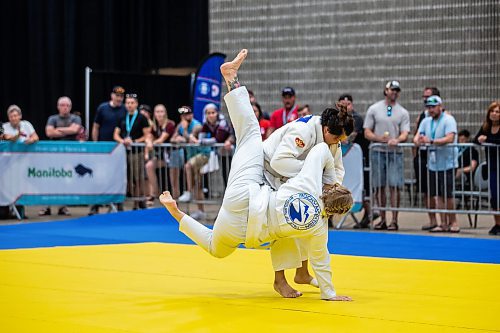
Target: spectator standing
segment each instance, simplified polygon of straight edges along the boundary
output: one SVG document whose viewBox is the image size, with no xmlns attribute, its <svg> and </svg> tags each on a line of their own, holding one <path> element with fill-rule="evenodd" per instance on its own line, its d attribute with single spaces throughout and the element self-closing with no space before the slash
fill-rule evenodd
<svg viewBox="0 0 500 333">
<path fill-rule="evenodd" d="M 414 139 L 415 145 L 430 144 L 428 151 L 428 161 L 430 194 L 433 198 L 430 202 L 430 209 L 454 209 L 454 199 L 453 195 L 454 183 L 454 171 L 457 166 L 457 148 L 453 146 L 446 147 L 447 144 L 457 144 L 457 126 L 454 117 L 445 113 L 442 107 L 442 101 L 439 96 L 433 95 L 427 99 L 426 104 L 430 117 L 425 118 L 421 123 L 419 127 L 418 132 Z M 460 230 L 455 213 L 440 213 L 441 219 L 441 224 L 428 231 L 432 232 L 449 232 L 458 233 Z"/>
<path fill-rule="evenodd" d="M 127 112 L 123 103 L 124 100 L 125 90 L 122 86 L 114 86 L 110 95 L 110 100 L 102 103 L 98 106 L 94 120 L 91 135 L 92 141 L 114 141 L 114 132 L 115 128 L 121 119 L 122 119 L 126 116 Z M 99 205 L 94 205 L 90 207 L 89 215 L 99 214 Z M 117 207 L 119 211 L 123 210 L 123 203 L 117 203 Z"/>
<path fill-rule="evenodd" d="M 485 148 L 487 165 L 490 192 L 490 204 L 492 210 L 498 211 L 500 204 L 499 202 L 500 198 L 499 192 L 500 188 L 498 183 L 500 171 L 499 151 L 500 147 L 500 101 L 494 101 L 489 105 L 484 123 L 475 137 L 474 142 L 481 144 L 490 144 Z M 494 215 L 494 220 L 495 224 L 489 232 L 490 235 L 500 235 L 500 215 Z"/>
<path fill-rule="evenodd" d="M 134 143 L 145 143 L 149 138 L 151 129 L 147 120 L 138 110 L 139 101 L 137 94 L 133 93 L 125 95 L 125 107 L 127 111 L 126 116 L 121 119 L 116 126 L 114 132 L 114 138 L 116 142 L 123 144 L 127 150 L 127 157 L 128 165 L 127 170 L 128 174 L 128 185 L 131 193 L 135 198 L 139 197 L 144 193 L 141 187 L 142 183 L 142 171 L 145 161 L 144 162 L 145 153 L 131 146 Z M 134 210 L 138 208 L 145 208 L 145 203 L 142 201 L 134 201 Z"/>
<path fill-rule="evenodd" d="M 120 86 L 116 86 L 112 88 L 111 99 L 107 102 L 102 102 L 97 109 L 92 130 L 92 141 L 114 141 L 114 131 L 116 126 L 125 116 L 127 112 L 123 104 L 125 92 L 124 88 Z"/>
<path fill-rule="evenodd" d="M 22 112 L 20 108 L 16 105 L 10 105 L 7 110 L 7 115 L 9 122 L 1 125 L 3 127 L 4 139 L 9 141 L 25 143 L 26 144 L 31 144 L 40 140 L 34 128 L 30 122 L 22 119 Z"/>
<path fill-rule="evenodd" d="M 169 119 L 166 107 L 162 104 L 159 104 L 154 107 L 154 117 L 152 125 L 152 144 L 154 145 L 166 143 L 169 143 L 175 131 L 175 122 Z M 146 171 L 148 179 L 147 183 L 148 191 L 148 195 L 146 203 L 148 207 L 153 206 L 155 198 L 158 196 L 158 182 L 156 174 L 156 169 L 159 168 L 166 167 L 164 159 L 165 154 L 163 149 L 156 149 L 153 147 L 149 154 L 150 159 L 146 163 Z"/>
<path fill-rule="evenodd" d="M 270 121 L 264 118 L 260 104 L 256 102 L 254 102 L 253 104 L 252 102 L 252 107 L 257 118 L 259 123 L 260 131 L 262 138 L 263 141 L 267 139 L 271 132 L 270 131 Z"/>
<path fill-rule="evenodd" d="M 427 152 L 427 148 L 424 144 L 419 147 L 414 148 L 413 152 L 414 156 L 413 163 L 416 181 L 416 193 L 422 193 L 424 204 L 426 208 L 430 208 L 430 198 L 428 194 L 428 179 L 427 158 L 428 160 Z M 440 96 L 440 92 L 438 88 L 434 87 L 425 87 L 422 96 L 424 106 L 424 110 L 422 111 L 417 119 L 415 128 L 414 137 L 417 135 L 419 126 L 424 119 L 430 115 L 426 105 L 427 98 L 434 95 L 436 96 Z M 429 220 L 429 224 L 422 226 L 422 230 L 430 230 L 437 226 L 436 214 L 432 212 L 428 212 Z"/>
<path fill-rule="evenodd" d="M 296 101 L 295 90 L 291 87 L 285 87 L 282 91 L 282 96 L 283 108 L 278 109 L 273 112 L 271 116 L 270 123 L 270 133 L 283 126 L 287 123 L 298 119 L 298 107 Z"/>
<path fill-rule="evenodd" d="M 375 197 L 379 204 L 383 209 L 386 205 L 386 187 L 388 186 L 390 190 L 390 207 L 394 208 L 399 207 L 400 199 L 400 192 L 404 182 L 403 158 L 403 154 L 401 150 L 397 148 L 398 144 L 407 141 L 410 125 L 409 114 L 407 110 L 397 102 L 401 90 L 399 82 L 394 80 L 387 82 L 384 91 L 385 98 L 369 107 L 366 116 L 364 123 L 364 133 L 366 138 L 374 143 L 384 143 L 385 147 L 375 147 L 371 153 L 371 158 L 370 165 L 372 172 L 372 182 L 371 186 L 375 189 Z M 379 230 L 398 230 L 398 211 L 392 211 L 392 221 L 387 227 L 385 210 L 380 211 L 381 221 L 375 225 L 374 229 Z"/>
<path fill-rule="evenodd" d="M 347 108 L 347 112 L 353 117 L 354 123 L 354 128 L 350 135 L 342 143 L 345 145 L 356 143 L 360 146 L 363 154 L 363 166 L 364 184 L 364 198 L 368 197 L 370 189 L 369 184 L 369 172 L 368 153 L 369 141 L 364 137 L 363 124 L 363 118 L 359 113 L 354 110 L 353 99 L 352 95 L 348 94 L 339 95 L 338 101 L 344 103 Z M 364 228 L 368 228 L 371 221 L 369 220 L 371 206 L 369 200 L 363 200 L 363 204 L 364 214 L 359 224 L 354 225 L 354 229 Z M 372 218 L 374 220 L 378 218 L 380 214 L 374 214 Z"/>
<path fill-rule="evenodd" d="M 171 142 L 174 143 L 198 143 L 198 135 L 202 129 L 202 125 L 200 122 L 193 118 L 193 114 L 192 109 L 188 106 L 183 106 L 178 109 L 181 119 L 172 137 Z M 191 200 L 191 193 L 186 190 L 183 194 L 183 201 L 181 201 L 179 196 L 180 190 L 179 177 L 180 179 L 179 169 L 184 167 L 184 149 L 179 149 L 177 150 L 173 150 L 170 157 L 170 178 L 172 181 L 172 195 L 174 198 L 178 197 L 180 202 L 187 202 Z M 187 147 L 186 150 L 187 159 L 189 159 L 195 155 L 196 155 L 196 151 L 192 147 Z"/>
<path fill-rule="evenodd" d="M 462 190 L 469 191 L 473 191 L 473 176 L 479 162 L 479 154 L 476 148 L 468 146 L 470 147 L 458 147 L 458 166 L 455 173 L 456 188 Z M 462 144 L 463 143 L 471 143 L 470 131 L 463 129 L 458 134 L 458 142 Z"/>
<path fill-rule="evenodd" d="M 82 127 L 81 117 L 71 114 L 72 104 L 71 99 L 66 96 L 58 98 L 57 104 L 58 114 L 49 117 L 45 128 L 46 136 L 53 140 L 76 141 Z M 61 206 L 58 211 L 58 215 L 64 215 L 69 216 L 70 214 L 66 206 Z M 51 207 L 47 207 L 39 211 L 39 216 L 51 215 Z"/>
</svg>

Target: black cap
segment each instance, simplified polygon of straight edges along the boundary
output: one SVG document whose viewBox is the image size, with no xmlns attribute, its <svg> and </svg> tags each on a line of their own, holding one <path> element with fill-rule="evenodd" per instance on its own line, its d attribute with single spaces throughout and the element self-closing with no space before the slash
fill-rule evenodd
<svg viewBox="0 0 500 333">
<path fill-rule="evenodd" d="M 349 100 L 352 104 L 353 100 L 352 95 L 348 94 L 343 94 L 338 98 L 338 102 L 339 101 Z"/>
<path fill-rule="evenodd" d="M 112 90 L 112 93 L 114 93 L 118 95 L 124 95 L 125 93 L 125 89 L 121 86 L 114 86 Z"/>
<path fill-rule="evenodd" d="M 295 92 L 293 88 L 291 87 L 286 87 L 282 89 L 282 96 L 286 96 L 287 95 L 291 96 L 295 96 Z"/>
</svg>

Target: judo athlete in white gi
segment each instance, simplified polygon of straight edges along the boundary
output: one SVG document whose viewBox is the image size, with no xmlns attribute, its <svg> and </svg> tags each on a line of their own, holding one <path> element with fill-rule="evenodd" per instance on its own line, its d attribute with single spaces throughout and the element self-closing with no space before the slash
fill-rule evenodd
<svg viewBox="0 0 500 333">
<path fill-rule="evenodd" d="M 249 101 L 248 93 L 245 87 L 240 87 L 237 76 L 237 71 L 247 54 L 247 50 L 242 50 L 234 60 L 221 66 L 221 72 L 228 85 L 229 93 L 224 97 L 234 127 L 237 143 L 237 148 L 233 158 L 227 186 L 221 208 L 212 230 L 203 225 L 178 209 L 176 202 L 167 190 L 160 197 L 160 201 L 180 225 L 178 229 L 213 256 L 222 258 L 228 256 L 241 244 L 251 248 L 257 248 L 261 245 L 285 238 L 301 238 L 308 249 L 310 262 L 319 284 L 321 299 L 333 301 L 351 301 L 349 296 L 337 296 L 333 285 L 330 264 L 330 255 L 327 248 L 328 234 L 328 213 L 331 209 L 325 206 L 321 198 L 333 185 L 323 185 L 324 181 L 328 184 L 333 184 L 335 180 L 334 160 L 326 143 L 321 143 L 312 148 L 304 161 L 303 169 L 293 178 L 289 180 L 276 191 L 265 185 L 263 175 L 264 153 L 259 126 Z"/>
<path fill-rule="evenodd" d="M 335 181 L 342 185 L 345 172 L 343 166 L 340 142 L 346 138 L 353 131 L 353 119 L 347 112 L 346 108 L 338 104 L 336 108 L 328 108 L 324 110 L 321 116 L 305 116 L 280 128 L 271 134 L 269 138 L 263 142 L 264 149 L 265 169 L 264 173 L 268 184 L 276 191 L 288 179 L 297 176 L 304 166 L 305 160 L 312 148 L 322 142 L 327 143 L 334 161 Z M 273 241 L 271 248 L 272 263 L 275 273 L 275 279 L 274 283 L 275 289 L 280 290 L 287 295 L 301 295 L 298 291 L 292 288 L 286 280 L 284 270 L 296 268 L 294 281 L 299 284 L 309 284 L 318 287 L 318 281 L 310 275 L 308 269 L 308 257 L 307 248 L 300 238 L 286 238 Z M 343 117 L 339 117 L 340 108 L 344 108 Z"/>
</svg>

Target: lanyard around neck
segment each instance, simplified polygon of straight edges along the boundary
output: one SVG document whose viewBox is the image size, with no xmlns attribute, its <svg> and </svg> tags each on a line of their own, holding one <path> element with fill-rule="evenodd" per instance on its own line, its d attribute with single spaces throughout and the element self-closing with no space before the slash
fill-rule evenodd
<svg viewBox="0 0 500 333">
<path fill-rule="evenodd" d="M 283 122 L 283 126 L 286 125 L 291 118 L 294 110 L 296 106 L 295 103 L 290 110 L 290 111 L 287 116 L 286 109 L 285 107 L 283 110 L 282 118 Z"/>
<path fill-rule="evenodd" d="M 435 139 L 435 135 L 437 128 L 438 127 L 441 120 L 443 116 L 443 113 L 442 112 L 435 126 L 434 128 L 434 124 L 435 122 L 434 117 L 431 121 L 431 139 L 433 140 Z"/>
<path fill-rule="evenodd" d="M 130 115 L 131 114 L 127 113 L 126 120 L 126 126 L 127 136 L 129 136 L 134 123 L 138 115 L 138 111 L 136 110 L 135 110 L 131 120 L 130 119 Z"/>
</svg>

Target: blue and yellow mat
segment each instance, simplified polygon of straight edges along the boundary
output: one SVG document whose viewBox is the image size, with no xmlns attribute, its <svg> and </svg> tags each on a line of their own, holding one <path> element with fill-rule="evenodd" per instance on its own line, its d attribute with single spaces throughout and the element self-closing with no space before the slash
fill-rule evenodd
<svg viewBox="0 0 500 333">
<path fill-rule="evenodd" d="M 283 299 L 272 290 L 273 274 L 268 251 L 238 249 L 233 255 L 223 259 L 212 258 L 177 230 L 177 223 L 162 209 L 94 216 L 61 222 L 0 226 L 0 324 L 0 332 L 253 332 L 261 331 L 320 332 L 500 332 L 500 292 L 498 286 L 500 275 L 500 241 L 492 239 L 474 239 L 342 231 L 330 232 L 330 245 L 335 283 L 338 293 L 352 296 L 356 301 L 345 303 L 319 301 L 319 290 L 308 286 L 295 286 L 305 294 L 297 299 Z M 289 272 L 289 280 L 293 282 L 293 272 Z"/>
</svg>

